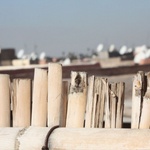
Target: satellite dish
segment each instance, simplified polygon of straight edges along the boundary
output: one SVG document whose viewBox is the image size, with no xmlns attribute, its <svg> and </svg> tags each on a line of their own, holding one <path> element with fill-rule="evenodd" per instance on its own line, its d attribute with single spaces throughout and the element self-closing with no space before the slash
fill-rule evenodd
<svg viewBox="0 0 150 150">
<path fill-rule="evenodd" d="M 123 54 L 127 53 L 127 46 L 123 45 L 125 46 L 122 46 L 119 52 L 121 55 L 125 55 Z"/>
<path fill-rule="evenodd" d="M 104 44 L 99 44 L 97 48 L 97 52 L 101 52 L 102 51 L 104 46 L 102 45 Z"/>
<path fill-rule="evenodd" d="M 115 49 L 115 45 L 113 43 L 111 46 L 110 44 L 109 51 L 109 52 L 113 52 Z"/>
<path fill-rule="evenodd" d="M 138 53 L 136 56 L 135 54 L 134 61 L 136 63 L 140 63 L 140 61 L 146 58 L 146 56 L 144 52 L 142 52 Z"/>
<path fill-rule="evenodd" d="M 70 65 L 71 63 L 71 62 L 70 58 L 66 58 L 63 62 L 62 64 L 65 65 Z"/>
<path fill-rule="evenodd" d="M 45 52 L 41 52 L 40 56 L 39 57 L 40 61 L 41 60 L 45 59 L 46 55 L 46 53 Z"/>
<path fill-rule="evenodd" d="M 141 45 L 143 46 L 139 46 L 135 48 L 135 54 L 137 54 L 141 52 L 147 51 L 147 49 L 146 45 Z"/>
<path fill-rule="evenodd" d="M 24 49 L 20 49 L 18 53 L 17 54 L 17 58 L 21 59 L 22 57 L 23 59 L 24 53 Z"/>
<path fill-rule="evenodd" d="M 30 59 L 32 60 L 36 60 L 37 58 L 37 54 L 33 52 L 30 54 Z"/>
<path fill-rule="evenodd" d="M 146 58 L 150 58 L 150 49 L 148 49 L 145 54 Z"/>
</svg>

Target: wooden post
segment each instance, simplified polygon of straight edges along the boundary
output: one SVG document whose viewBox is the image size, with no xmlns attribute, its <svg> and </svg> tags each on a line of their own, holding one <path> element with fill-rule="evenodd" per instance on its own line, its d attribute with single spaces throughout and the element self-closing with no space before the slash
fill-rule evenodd
<svg viewBox="0 0 150 150">
<path fill-rule="evenodd" d="M 14 97 L 13 98 L 13 127 L 25 127 L 30 126 L 30 112 L 31 106 L 30 108 L 31 104 L 31 80 L 29 79 L 14 79 L 13 82 Z"/>
<path fill-rule="evenodd" d="M 62 95 L 62 68 L 61 64 L 55 63 L 49 63 L 48 68 L 48 125 L 49 127 L 57 125 L 61 124 L 60 123 L 60 107 Z"/>
<path fill-rule="evenodd" d="M 107 81 L 106 86 L 106 98 L 105 111 L 105 128 L 111 128 L 111 118 L 110 107 L 110 103 L 109 90 L 109 85 Z"/>
<path fill-rule="evenodd" d="M 106 95 L 106 85 L 107 79 L 98 77 L 91 76 L 92 77 L 89 77 L 88 95 L 87 100 L 86 112 L 85 127 L 90 128 L 90 127 L 94 128 L 97 127 L 101 128 L 103 127 L 104 115 L 104 110 Z"/>
<path fill-rule="evenodd" d="M 124 112 L 123 114 L 124 110 L 124 99 L 125 87 L 125 83 L 124 82 L 120 82 L 118 83 L 117 84 L 117 103 L 116 118 L 116 128 L 122 128 L 123 120 L 123 116 Z"/>
<path fill-rule="evenodd" d="M 150 71 L 147 75 L 147 90 L 145 94 L 143 100 L 143 104 L 142 109 L 141 112 L 142 110 L 140 124 L 140 129 L 149 129 L 150 127 Z"/>
<path fill-rule="evenodd" d="M 136 74 L 138 75 L 135 75 L 133 83 L 132 99 L 132 115 L 131 128 L 133 128 L 138 129 L 139 127 L 140 121 L 141 111 L 143 99 L 143 97 L 145 90 L 145 84 L 144 86 L 145 80 L 145 76 L 144 72 L 140 71 Z"/>
<path fill-rule="evenodd" d="M 110 118 L 111 122 L 111 128 L 116 128 L 116 119 L 117 105 L 117 97 L 118 99 L 117 94 L 117 84 L 116 83 L 112 83 L 111 85 L 110 83 L 110 93 L 109 91 L 110 95 L 110 112 L 111 120 Z"/>
<path fill-rule="evenodd" d="M 9 127 L 10 125 L 10 82 L 9 75 L 2 75 L 1 73 L 0 78 L 0 127 Z"/>
<path fill-rule="evenodd" d="M 124 102 L 124 95 L 125 87 L 125 83 L 121 82 L 117 83 L 112 83 L 106 87 L 110 88 L 107 91 L 108 93 L 105 110 L 106 113 L 105 118 L 105 128 L 120 128 L 122 127 L 123 119 Z"/>
<path fill-rule="evenodd" d="M 93 110 L 93 105 L 94 91 L 94 86 L 95 78 L 96 77 L 92 76 L 88 78 L 88 85 L 87 100 L 86 110 L 85 123 L 85 127 L 87 128 L 91 128 L 92 126 L 92 118 L 93 112 L 92 114 Z"/>
<path fill-rule="evenodd" d="M 107 92 L 106 89 L 107 91 L 107 82 L 108 82 L 106 78 L 102 78 L 101 81 L 101 89 L 99 94 L 100 100 L 100 111 L 99 122 L 99 126 L 97 127 L 101 128 L 105 126 L 103 126 L 104 119 L 105 105 L 106 100 L 107 98 L 107 94 L 106 96 Z"/>
<path fill-rule="evenodd" d="M 86 106 L 87 88 L 87 74 L 84 72 L 71 72 L 71 82 L 69 92 L 68 103 L 67 118 L 66 127 L 82 127 L 84 126 L 85 110 Z"/>
<path fill-rule="evenodd" d="M 33 97 L 32 102 L 33 100 L 32 109 L 32 118 L 31 123 L 32 121 L 31 125 L 33 126 L 37 126 L 46 127 L 47 115 L 47 102 L 48 96 L 47 98 L 48 90 L 48 79 L 47 70 L 41 69 L 35 69 L 34 76 L 33 95 L 32 93 Z"/>
<path fill-rule="evenodd" d="M 68 100 L 68 81 L 63 81 L 62 90 L 62 97 L 61 104 L 60 113 L 61 111 L 60 116 L 60 125 L 61 127 L 65 127 L 66 125 L 67 110 Z"/>
</svg>

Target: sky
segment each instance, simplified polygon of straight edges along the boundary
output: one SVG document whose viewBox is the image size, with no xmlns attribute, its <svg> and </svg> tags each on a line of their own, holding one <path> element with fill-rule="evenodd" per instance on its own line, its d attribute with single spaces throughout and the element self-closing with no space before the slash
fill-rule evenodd
<svg viewBox="0 0 150 150">
<path fill-rule="evenodd" d="M 104 48 L 107 49 L 110 44 L 115 44 L 118 49 L 123 45 L 127 45 L 128 47 L 132 47 L 141 45 L 145 44 L 150 45 L 150 0 L 0 0 L 0 48 L 15 48 L 17 52 L 21 49 L 24 49 L 27 54 L 33 51 L 39 54 L 44 51 L 47 55 L 52 56 L 58 57 L 71 52 L 76 54 L 83 53 L 87 53 L 92 50 L 95 50 L 100 43 L 104 43 Z"/>
</svg>

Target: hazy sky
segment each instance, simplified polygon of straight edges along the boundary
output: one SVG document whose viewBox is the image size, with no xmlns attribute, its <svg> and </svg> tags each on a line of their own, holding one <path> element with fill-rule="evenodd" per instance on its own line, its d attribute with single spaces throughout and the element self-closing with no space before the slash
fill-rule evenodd
<svg viewBox="0 0 150 150">
<path fill-rule="evenodd" d="M 83 53 L 87 52 L 87 48 L 95 49 L 100 42 L 106 45 L 106 47 L 111 44 L 115 44 L 118 48 L 122 45 L 132 46 L 146 44 L 150 44 L 150 0 L 0 0 L 0 47 L 3 48 L 11 47 L 16 48 L 17 51 L 23 48 L 28 53 L 35 50 L 38 54 L 44 50 L 49 56 L 58 56 L 62 55 L 62 52 L 68 52 Z"/>
</svg>

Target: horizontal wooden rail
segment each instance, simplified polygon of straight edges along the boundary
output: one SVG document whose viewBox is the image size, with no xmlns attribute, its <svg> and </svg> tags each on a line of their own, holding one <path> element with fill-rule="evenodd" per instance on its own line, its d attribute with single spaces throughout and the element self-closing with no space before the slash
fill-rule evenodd
<svg viewBox="0 0 150 150">
<path fill-rule="evenodd" d="M 86 72 L 90 75 L 108 76 L 121 75 L 130 74 L 134 74 L 138 72 L 138 71 L 142 71 L 146 72 L 150 71 L 150 65 L 143 65 L 125 66 L 120 67 L 106 68 L 101 68 L 98 62 L 95 64 L 83 65 L 79 65 L 63 66 L 63 78 L 70 78 L 70 75 L 71 71 L 81 71 Z M 30 65 L 32 66 L 20 67 L 0 67 L 0 74 L 9 74 L 11 78 L 11 79 L 16 78 L 29 78 L 33 79 L 34 75 L 34 68 L 39 68 L 48 70 L 48 65 Z"/>
<path fill-rule="evenodd" d="M 112 129 L 86 128 L 57 128 L 59 129 L 55 129 L 49 139 L 49 144 L 50 150 L 59 149 L 59 150 L 63 149 L 68 150 L 94 150 L 109 150 L 107 149 L 116 150 L 127 150 L 131 149 L 133 150 L 140 149 L 149 150 L 150 148 L 150 130 L 144 130 L 134 129 L 136 130 L 128 129 Z M 44 144 L 45 138 L 50 128 L 34 127 L 30 127 L 28 128 L 0 128 L 0 149 L 3 150 L 29 150 L 41 150 L 41 149 Z"/>
</svg>

